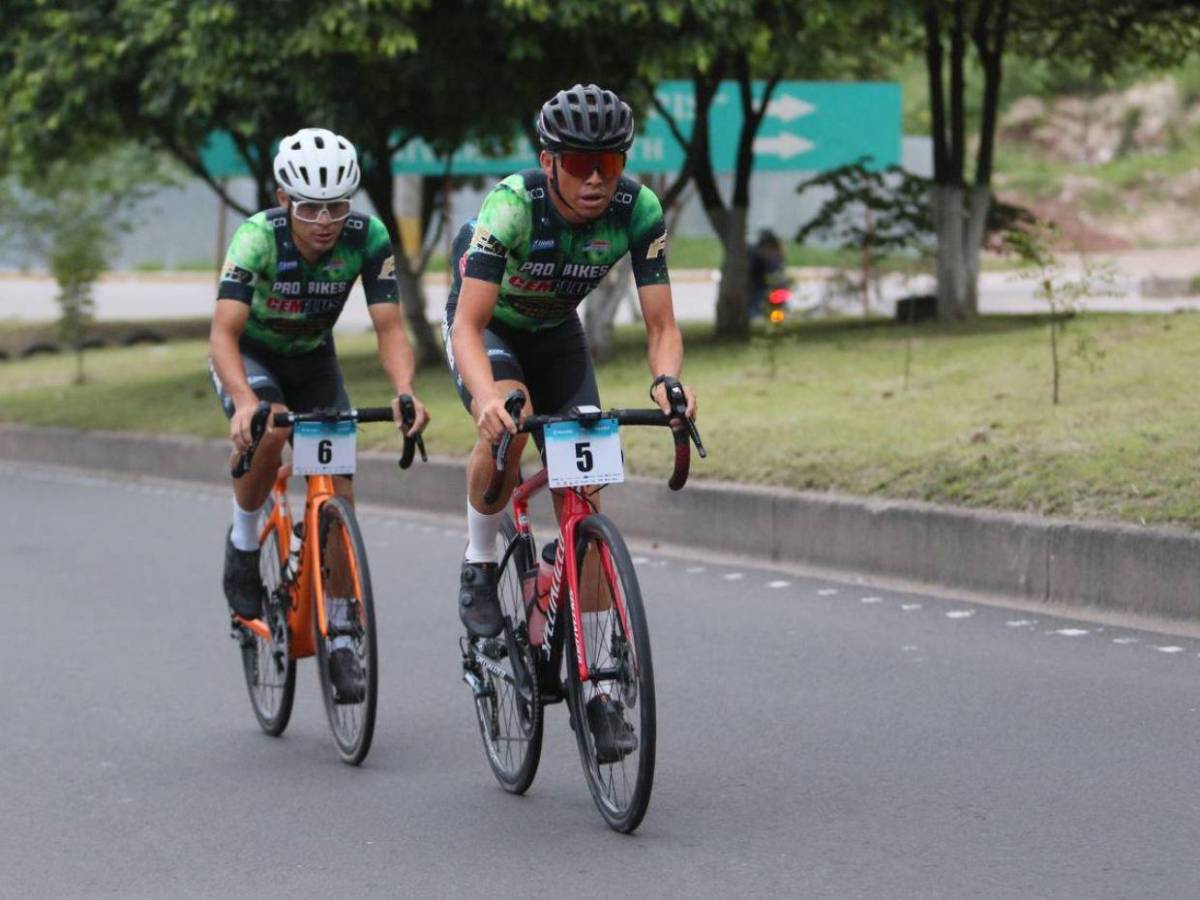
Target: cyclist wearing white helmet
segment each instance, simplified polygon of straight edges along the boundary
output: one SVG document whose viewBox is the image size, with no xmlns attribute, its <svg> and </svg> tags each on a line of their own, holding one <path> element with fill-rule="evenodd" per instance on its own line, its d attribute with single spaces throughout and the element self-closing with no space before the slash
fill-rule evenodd
<svg viewBox="0 0 1200 900">
<path fill-rule="evenodd" d="M 250 216 L 235 232 L 223 266 L 210 336 L 210 365 L 214 386 L 230 424 L 230 437 L 238 453 L 250 443 L 249 425 L 259 400 L 269 401 L 275 411 L 350 408 L 336 356 L 332 330 L 357 278 L 361 277 L 381 361 L 397 396 L 413 393 L 414 357 L 399 309 L 393 250 L 387 229 L 377 217 L 351 211 L 351 198 L 361 180 L 356 151 L 351 142 L 327 129 L 307 127 L 281 140 L 274 164 L 279 206 Z M 273 483 L 288 429 L 272 429 L 264 436 L 248 473 L 234 483 L 233 519 L 226 542 L 223 585 L 231 609 L 246 617 L 259 617 L 261 590 L 258 555 L 258 518 Z M 408 434 L 421 433 L 430 417 L 415 396 L 416 419 Z M 351 497 L 349 478 L 335 477 L 339 493 Z M 354 672 L 339 673 L 335 665 L 335 683 L 353 678 Z M 397 427 L 401 427 L 400 403 L 392 401 Z"/>
</svg>

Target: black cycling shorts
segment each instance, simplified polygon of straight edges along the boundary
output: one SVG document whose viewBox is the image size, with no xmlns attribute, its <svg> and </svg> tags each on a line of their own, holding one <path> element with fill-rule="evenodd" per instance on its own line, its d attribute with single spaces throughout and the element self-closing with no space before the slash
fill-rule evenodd
<svg viewBox="0 0 1200 900">
<path fill-rule="evenodd" d="M 350 409 L 351 405 L 336 356 L 331 343 L 310 353 L 294 356 L 274 354 L 256 347 L 241 346 L 241 357 L 250 387 L 259 399 L 272 403 L 282 403 L 294 412 L 306 412 L 323 408 Z M 233 401 L 220 381 L 210 359 L 209 368 L 213 386 L 226 417 L 231 418 L 234 411 Z"/>
</svg>

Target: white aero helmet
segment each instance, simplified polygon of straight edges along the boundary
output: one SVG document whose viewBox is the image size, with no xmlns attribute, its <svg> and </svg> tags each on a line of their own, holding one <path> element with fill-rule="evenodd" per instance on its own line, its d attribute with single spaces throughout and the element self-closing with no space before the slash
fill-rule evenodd
<svg viewBox="0 0 1200 900">
<path fill-rule="evenodd" d="M 282 140 L 274 160 L 274 173 L 281 188 L 290 196 L 297 199 L 331 200 L 349 197 L 359 185 L 360 173 L 355 148 L 349 141 L 327 129 L 319 128 L 304 128 Z"/>
</svg>

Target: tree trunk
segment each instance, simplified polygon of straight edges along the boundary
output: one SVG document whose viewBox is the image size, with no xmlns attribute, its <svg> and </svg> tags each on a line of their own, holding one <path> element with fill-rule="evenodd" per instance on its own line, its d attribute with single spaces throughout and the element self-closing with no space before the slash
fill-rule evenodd
<svg viewBox="0 0 1200 900">
<path fill-rule="evenodd" d="M 969 192 L 963 252 L 966 277 L 966 288 L 964 309 L 966 316 L 974 316 L 979 314 L 979 280 L 981 255 L 986 229 L 987 218 L 991 202 L 991 191 L 986 185 L 974 185 Z"/>
<path fill-rule="evenodd" d="M 587 297 L 584 313 L 584 324 L 592 357 L 597 362 L 605 362 L 613 356 L 613 343 L 614 321 L 623 300 L 631 291 L 631 267 L 629 256 L 624 256 L 602 281 Z"/>
<path fill-rule="evenodd" d="M 964 254 L 964 189 L 959 186 L 935 185 L 931 190 L 931 200 L 934 223 L 937 233 L 937 252 L 936 256 L 938 312 L 941 319 L 959 319 L 965 316 L 967 277 Z"/>
<path fill-rule="evenodd" d="M 441 346 L 426 316 L 424 291 L 422 283 L 402 245 L 398 223 L 392 203 L 392 176 L 390 172 L 374 178 L 363 171 L 363 186 L 376 210 L 378 216 L 388 230 L 393 245 L 396 277 L 400 301 L 415 344 L 414 351 L 418 368 L 441 365 L 443 361 Z"/>
<path fill-rule="evenodd" d="M 716 229 L 723 246 L 723 256 L 716 314 L 716 332 L 719 337 L 748 341 L 750 333 L 748 302 L 748 287 L 749 271 L 746 241 L 746 225 L 749 211 L 744 207 L 735 207 L 719 215 L 720 225 Z"/>
</svg>

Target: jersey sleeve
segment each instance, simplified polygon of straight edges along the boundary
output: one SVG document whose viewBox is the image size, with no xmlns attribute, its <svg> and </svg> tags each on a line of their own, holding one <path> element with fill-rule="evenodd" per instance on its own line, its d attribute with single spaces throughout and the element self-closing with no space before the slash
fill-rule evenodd
<svg viewBox="0 0 1200 900">
<path fill-rule="evenodd" d="M 509 252 L 527 243 L 531 227 L 530 208 L 525 196 L 523 179 L 518 176 L 510 176 L 494 188 L 488 195 L 481 208 L 470 243 L 467 249 L 464 276 L 476 278 L 497 284 L 501 283 Z"/>
<path fill-rule="evenodd" d="M 398 302 L 398 288 L 396 279 L 394 250 L 387 230 L 381 220 L 373 216 L 369 220 L 366 236 L 361 277 L 367 305 L 379 303 Z"/>
<path fill-rule="evenodd" d="M 218 287 L 217 299 L 233 299 L 250 305 L 256 285 L 261 281 L 270 279 L 272 274 L 266 270 L 271 264 L 274 247 L 273 235 L 265 226 L 265 221 L 259 222 L 257 215 L 242 223 L 234 234 L 227 252 Z"/>
<path fill-rule="evenodd" d="M 635 282 L 638 287 L 670 283 L 666 259 L 666 230 L 661 204 L 654 192 L 645 186 L 641 186 L 630 218 L 630 256 Z"/>
</svg>

